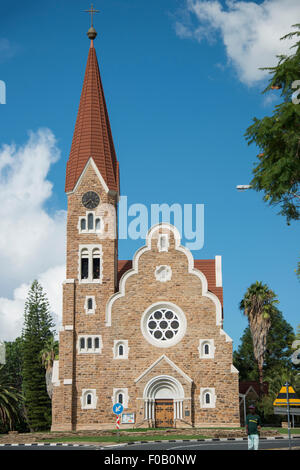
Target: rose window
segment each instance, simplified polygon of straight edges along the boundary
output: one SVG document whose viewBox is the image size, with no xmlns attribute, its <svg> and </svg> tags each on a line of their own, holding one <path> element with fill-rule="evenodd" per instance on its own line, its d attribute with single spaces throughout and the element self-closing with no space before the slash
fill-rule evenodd
<svg viewBox="0 0 300 470">
<path fill-rule="evenodd" d="M 161 341 L 165 341 L 172 340 L 178 333 L 180 326 L 180 321 L 178 316 L 171 310 L 164 308 L 156 310 L 149 316 L 147 323 L 147 329 L 149 334 L 156 340 Z"/>
</svg>

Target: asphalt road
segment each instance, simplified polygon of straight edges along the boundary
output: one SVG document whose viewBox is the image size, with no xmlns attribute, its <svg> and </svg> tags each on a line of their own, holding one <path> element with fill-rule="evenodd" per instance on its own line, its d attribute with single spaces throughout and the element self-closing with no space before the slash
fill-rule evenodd
<svg viewBox="0 0 300 470">
<path fill-rule="evenodd" d="M 195 441 L 183 442 L 157 442 L 139 444 L 125 445 L 103 446 L 87 445 L 83 446 L 53 445 L 35 445 L 27 446 L 23 445 L 9 446 L 1 446 L 0 450 L 19 451 L 29 450 L 48 451 L 56 450 L 75 451 L 87 451 L 91 450 L 96 451 L 118 451 L 116 452 L 124 451 L 135 454 L 136 451 L 166 451 L 169 453 L 180 451 L 195 451 L 208 450 L 212 451 L 219 450 L 247 450 L 247 441 L 232 441 L 228 440 L 213 442 L 199 442 Z M 289 449 L 289 443 L 288 439 L 275 439 L 273 440 L 260 440 L 259 450 L 274 450 Z M 300 450 L 300 437 L 292 438 L 292 448 L 295 450 Z"/>
<path fill-rule="evenodd" d="M 217 450 L 247 450 L 248 446 L 247 441 L 227 441 L 212 442 L 199 442 L 195 441 L 183 442 L 168 442 L 154 443 L 136 444 L 119 447 L 117 448 L 119 451 L 124 450 L 128 451 L 145 450 L 149 450 L 153 451 L 157 450 L 161 451 L 162 450 L 170 452 L 175 451 L 182 451 L 189 450 L 193 451 L 210 450 L 214 451 Z M 279 439 L 277 440 L 261 440 L 258 448 L 266 450 L 289 448 L 289 443 L 288 439 Z M 300 451 L 300 437 L 292 440 L 292 447 Z M 109 450 L 108 446 L 105 450 Z"/>
</svg>

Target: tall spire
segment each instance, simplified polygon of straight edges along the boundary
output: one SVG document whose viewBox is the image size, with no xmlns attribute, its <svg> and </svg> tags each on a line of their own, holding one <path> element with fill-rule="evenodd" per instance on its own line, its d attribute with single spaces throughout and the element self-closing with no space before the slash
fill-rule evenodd
<svg viewBox="0 0 300 470">
<path fill-rule="evenodd" d="M 93 42 L 97 35 L 92 25 L 87 34 L 91 40 L 86 69 L 77 118 L 72 143 L 69 159 L 67 163 L 65 191 L 69 192 L 73 190 L 90 157 L 92 157 L 100 173 L 110 190 L 119 192 L 119 172 L 117 159 L 114 147 L 110 124 L 105 99 L 97 58 Z"/>
</svg>

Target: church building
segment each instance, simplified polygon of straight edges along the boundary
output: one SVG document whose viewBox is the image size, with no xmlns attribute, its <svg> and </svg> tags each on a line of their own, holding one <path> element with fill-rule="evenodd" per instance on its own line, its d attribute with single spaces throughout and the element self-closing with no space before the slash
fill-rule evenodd
<svg viewBox="0 0 300 470">
<path fill-rule="evenodd" d="M 115 429 L 116 419 L 112 405 L 122 404 L 121 428 L 146 427 L 236 427 L 240 426 L 239 407 L 238 372 L 232 364 L 232 340 L 223 329 L 223 294 L 221 256 L 208 260 L 195 260 L 189 250 L 181 245 L 180 235 L 176 227 L 168 223 L 161 223 L 150 228 L 144 246 L 136 251 L 132 260 L 118 260 L 117 210 L 120 193 L 119 166 L 115 150 L 94 43 L 97 33 L 92 26 L 88 32 L 90 45 L 81 98 L 66 173 L 65 190 L 68 198 L 66 276 L 63 286 L 63 314 L 59 337 L 59 360 L 55 361 L 53 370 L 52 431 Z"/>
</svg>

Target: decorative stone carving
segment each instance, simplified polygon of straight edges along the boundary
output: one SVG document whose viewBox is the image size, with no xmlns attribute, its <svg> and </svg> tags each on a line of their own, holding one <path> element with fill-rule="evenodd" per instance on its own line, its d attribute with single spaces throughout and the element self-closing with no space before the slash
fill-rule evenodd
<svg viewBox="0 0 300 470">
<path fill-rule="evenodd" d="M 155 272 L 155 276 L 157 281 L 164 282 L 171 280 L 172 275 L 172 271 L 170 266 L 162 265 L 161 266 L 157 266 Z"/>
</svg>

